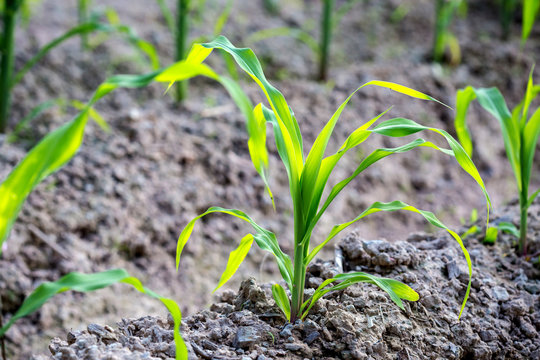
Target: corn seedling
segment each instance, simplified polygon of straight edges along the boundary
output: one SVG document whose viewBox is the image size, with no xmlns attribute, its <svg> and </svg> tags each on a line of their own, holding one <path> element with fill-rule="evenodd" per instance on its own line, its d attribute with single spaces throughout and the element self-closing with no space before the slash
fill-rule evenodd
<svg viewBox="0 0 540 360">
<path fill-rule="evenodd" d="M 0 50 L 1 60 L 0 67 L 0 133 L 4 132 L 6 128 L 10 98 L 11 76 L 12 78 L 14 59 L 14 41 L 16 18 L 17 12 L 21 5 L 22 0 L 6 0 L 3 11 L 3 31 L 1 39 Z"/>
<path fill-rule="evenodd" d="M 330 52 L 330 48 L 332 41 L 332 34 L 343 18 L 359 0 L 349 0 L 340 6 L 336 8 L 334 0 L 322 0 L 322 9 L 320 23 L 320 40 L 318 41 L 311 35 L 309 29 L 305 28 L 300 28 L 280 27 L 260 30 L 249 36 L 247 43 L 253 43 L 270 38 L 284 36 L 291 37 L 308 46 L 312 52 L 314 57 L 318 59 L 318 66 L 317 79 L 320 81 L 328 81 L 328 71 Z"/>
<path fill-rule="evenodd" d="M 519 195 L 520 213 L 519 243 L 518 251 L 526 255 L 527 247 L 527 210 L 539 193 L 540 189 L 529 196 L 529 188 L 536 145 L 540 134 L 540 108 L 536 109 L 530 117 L 529 107 L 540 91 L 540 86 L 533 84 L 532 75 L 534 71 L 531 70 L 523 100 L 511 112 L 498 88 L 478 88 L 468 87 L 457 92 L 456 99 L 456 108 L 455 127 L 458 138 L 469 156 L 472 156 L 473 146 L 470 133 L 466 123 L 466 116 L 468 108 L 471 102 L 476 99 L 482 107 L 498 120 L 500 124 L 507 157 L 512 167 L 516 181 Z M 494 238 L 492 233 L 489 238 Z"/>
<path fill-rule="evenodd" d="M 522 25 L 521 44 L 524 45 L 529 36 L 540 8 L 540 0 L 522 0 Z M 511 31 L 511 25 L 515 15 L 518 4 L 517 0 L 499 0 L 502 35 L 503 39 L 507 40 L 509 38 Z"/>
<path fill-rule="evenodd" d="M 197 5 L 199 6 L 199 14 L 204 13 L 204 8 L 205 4 L 204 0 L 195 1 L 187 0 L 177 0 L 176 13 L 176 21 L 172 11 L 166 5 L 164 0 L 157 0 L 159 6 L 170 32 L 175 37 L 175 61 L 180 61 L 185 60 L 188 52 L 189 42 L 189 26 L 190 14 L 195 10 Z M 214 25 L 213 37 L 221 32 L 229 17 L 232 6 L 234 0 L 228 0 L 220 15 Z M 181 102 L 188 96 L 188 81 L 187 79 L 177 84 L 176 101 Z M 196 42 L 206 41 L 204 39 L 197 39 Z"/>
<path fill-rule="evenodd" d="M 180 334 L 180 327 L 182 316 L 180 308 L 174 300 L 162 297 L 154 292 L 144 287 L 139 279 L 131 276 L 123 269 L 115 269 L 98 273 L 86 274 L 72 272 L 53 282 L 45 282 L 38 286 L 24 301 L 21 306 L 9 320 L 6 324 L 0 327 L 0 338 L 3 338 L 5 334 L 16 321 L 32 313 L 37 310 L 51 298 L 56 295 L 67 291 L 88 292 L 98 290 L 107 287 L 116 283 L 122 283 L 130 285 L 135 289 L 140 292 L 161 301 L 170 313 L 174 321 L 174 337 L 177 360 L 187 360 L 188 357 L 187 348 Z"/>
<path fill-rule="evenodd" d="M 500 0 L 500 18 L 502 30 L 502 35 L 503 39 L 508 39 L 510 32 L 510 26 L 512 23 L 517 5 L 517 0 Z"/>
<path fill-rule="evenodd" d="M 341 274 L 324 282 L 309 299 L 304 299 L 304 286 L 307 266 L 328 243 L 343 230 L 368 215 L 383 211 L 405 210 L 418 213 L 434 226 L 444 229 L 459 243 L 467 261 L 469 269 L 469 282 L 460 312 L 464 309 L 470 289 L 471 271 L 471 261 L 459 235 L 448 228 L 430 212 L 421 210 L 400 201 L 375 202 L 353 220 L 334 226 L 324 241 L 311 250 L 310 245 L 312 233 L 319 220 L 336 197 L 350 182 L 371 165 L 388 156 L 409 151 L 421 147 L 427 147 L 455 157 L 459 165 L 476 180 L 484 193 L 489 206 L 489 197 L 477 169 L 459 143 L 443 130 L 423 126 L 409 119 L 396 118 L 375 124 L 388 110 L 380 114 L 362 125 L 350 135 L 336 153 L 325 157 L 326 148 L 339 117 L 354 93 L 367 86 L 376 86 L 422 100 L 438 101 L 429 96 L 401 85 L 383 81 L 371 81 L 359 87 L 345 100 L 320 132 L 307 156 L 304 155 L 302 135 L 296 118 L 282 94 L 267 81 L 260 63 L 251 49 L 234 47 L 225 37 L 218 37 L 214 41 L 194 47 L 193 52 L 204 52 L 207 57 L 213 49 L 220 49 L 232 55 L 240 68 L 250 75 L 261 88 L 271 108 L 258 104 L 253 111 L 256 121 L 250 132 L 248 145 L 255 167 L 267 184 L 268 164 L 266 144 L 266 123 L 272 124 L 277 150 L 287 172 L 293 206 L 294 226 L 294 260 L 282 251 L 275 234 L 259 225 L 248 215 L 240 210 L 212 207 L 189 222 L 178 238 L 176 263 L 178 269 L 181 254 L 192 233 L 197 220 L 211 213 L 224 213 L 246 221 L 255 231 L 243 237 L 237 249 L 231 252 L 226 268 L 217 286 L 216 290 L 225 284 L 234 274 L 247 255 L 254 241 L 262 249 L 274 255 L 280 272 L 291 294 L 290 300 L 283 286 L 275 284 L 272 289 L 274 300 L 289 321 L 304 319 L 315 302 L 329 292 L 340 290 L 359 282 L 374 284 L 387 292 L 392 300 L 403 310 L 402 299 L 413 301 L 418 300 L 418 294 L 408 286 L 395 280 L 377 277 L 363 272 Z M 323 193 L 334 168 L 342 157 L 350 150 L 355 148 L 374 134 L 392 137 L 401 137 L 411 135 L 423 131 L 430 131 L 441 135 L 452 149 L 445 149 L 420 138 L 399 147 L 377 149 L 364 158 L 352 175 L 336 184 L 332 189 L 322 205 Z M 270 197 L 274 200 L 272 193 L 267 185 Z"/>
<path fill-rule="evenodd" d="M 435 62 L 443 62 L 446 49 L 449 49 L 450 55 L 450 63 L 454 65 L 458 64 L 461 60 L 461 54 L 459 42 L 450 30 L 450 26 L 455 13 L 459 10 L 462 15 L 466 14 L 467 5 L 465 0 L 435 0 L 435 23 L 434 36 L 433 51 L 432 55 Z"/>
<path fill-rule="evenodd" d="M 38 53 L 25 63 L 21 69 L 14 73 L 14 38 L 17 12 L 22 8 L 23 0 L 6 0 L 3 12 L 3 18 L 4 26 L 0 44 L 1 61 L 0 68 L 0 132 L 5 132 L 7 126 L 11 96 L 11 91 L 13 87 L 19 83 L 27 72 L 51 50 L 74 36 L 87 34 L 98 31 L 102 33 L 117 33 L 125 35 L 132 44 L 137 49 L 148 57 L 154 70 L 159 68 L 159 60 L 155 48 L 148 42 L 143 40 L 136 36 L 132 29 L 115 21 L 110 21 L 110 24 L 101 23 L 93 21 L 76 26 L 60 36 L 54 39 L 41 48 Z M 113 20 L 116 18 L 108 11 L 109 20 Z M 32 111 L 31 113 L 37 116 L 40 112 Z M 40 105 L 33 110 L 45 108 Z"/>
<path fill-rule="evenodd" d="M 92 0 L 78 0 L 77 11 L 78 17 L 78 21 L 80 25 L 87 23 L 89 20 L 89 9 L 90 1 Z M 81 34 L 81 49 L 84 50 L 88 49 L 88 35 L 86 34 Z"/>
</svg>

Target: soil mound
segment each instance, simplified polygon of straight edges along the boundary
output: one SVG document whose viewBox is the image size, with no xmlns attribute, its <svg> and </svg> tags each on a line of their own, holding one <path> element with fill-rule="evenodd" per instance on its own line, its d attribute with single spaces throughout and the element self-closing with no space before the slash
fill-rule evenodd
<svg viewBox="0 0 540 360">
<path fill-rule="evenodd" d="M 334 261 L 317 261 L 308 268 L 307 295 L 323 281 L 342 271 L 365 271 L 397 279 L 408 284 L 420 294 L 420 301 L 405 303 L 405 312 L 397 308 L 383 292 L 368 284 L 359 284 L 329 295 L 318 302 L 304 322 L 287 323 L 272 299 L 270 285 L 259 285 L 252 279 L 244 280 L 237 294 L 228 290 L 222 294 L 220 302 L 183 320 L 182 333 L 193 359 L 402 359 L 536 359 L 540 357 L 540 271 L 529 262 L 515 255 L 510 236 L 500 235 L 496 246 L 486 246 L 475 237 L 466 241 L 474 266 L 472 290 L 462 318 L 457 318 L 468 280 L 467 266 L 458 245 L 447 236 L 437 237 L 420 233 L 413 234 L 405 241 L 365 240 L 354 232 L 337 244 Z M 69 332 L 66 340 L 54 339 L 49 348 L 55 360 L 96 359 L 166 359 L 175 357 L 171 319 L 145 317 L 137 319 L 122 320 L 116 329 L 93 324 L 85 330 Z M 494 222 L 517 218 L 510 207 L 503 216 L 496 218 Z M 531 216 L 536 223 L 539 212 L 539 203 L 531 208 Z M 538 246 L 538 230 L 533 230 L 536 241 L 531 246 Z"/>
</svg>

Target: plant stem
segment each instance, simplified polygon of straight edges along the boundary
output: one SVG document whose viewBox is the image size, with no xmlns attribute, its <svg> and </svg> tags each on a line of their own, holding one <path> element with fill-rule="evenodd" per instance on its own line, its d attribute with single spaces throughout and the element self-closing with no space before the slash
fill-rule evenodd
<svg viewBox="0 0 540 360">
<path fill-rule="evenodd" d="M 300 310 L 303 302 L 304 294 L 304 289 L 306 273 L 306 267 L 304 263 L 306 248 L 310 242 L 305 242 L 301 245 L 303 239 L 305 234 L 305 227 L 301 202 L 300 200 L 295 200 L 296 203 L 294 207 L 294 252 L 293 287 L 291 290 L 291 315 L 290 322 L 294 323 L 297 319 L 301 317 Z"/>
<path fill-rule="evenodd" d="M 436 0 L 435 7 L 435 26 L 433 47 L 433 51 L 432 55 L 435 62 L 440 62 L 443 60 L 444 52 L 444 46 L 445 48 L 444 39 L 445 25 L 444 12 L 445 0 Z"/>
<path fill-rule="evenodd" d="M 78 16 L 79 26 L 88 22 L 88 1 L 90 0 L 79 0 L 78 3 Z M 83 51 L 88 49 L 88 37 L 87 33 L 82 33 L 81 36 L 81 48 Z"/>
<path fill-rule="evenodd" d="M 176 39 L 176 61 L 180 61 L 185 59 L 186 54 L 186 50 L 188 31 L 188 20 L 189 4 L 189 0 L 178 0 L 177 5 L 177 16 Z M 182 102 L 186 98 L 187 94 L 187 87 L 188 83 L 186 79 L 178 83 L 176 97 L 178 102 Z"/>
<path fill-rule="evenodd" d="M 323 9 L 321 23 L 321 40 L 319 52 L 319 68 L 318 81 L 326 81 L 327 79 L 328 60 L 329 46 L 331 41 L 332 21 L 332 10 L 334 6 L 334 0 L 323 0 Z"/>
<path fill-rule="evenodd" d="M 1 58 L 0 73 L 0 133 L 4 133 L 6 130 L 8 120 L 11 94 L 10 90 L 14 64 L 14 41 L 16 18 L 16 14 L 21 1 L 18 0 L 5 0 L 3 19 L 4 28 L 2 41 L 0 45 Z"/>
<path fill-rule="evenodd" d="M 520 135 L 520 151 L 521 173 L 521 185 L 519 190 L 520 218 L 520 236 L 518 248 L 518 252 L 524 256 L 526 255 L 527 251 L 527 230 L 528 200 L 528 191 L 529 183 L 527 179 L 525 179 L 524 169 L 525 169 L 527 165 L 525 162 L 526 157 L 524 142 L 525 144 L 524 133 L 524 128 L 522 128 Z M 525 119 L 521 119 L 520 123 L 524 121 Z"/>
<path fill-rule="evenodd" d="M 502 0 L 501 11 L 502 38 L 505 40 L 508 40 L 510 33 L 510 26 L 514 15 L 516 4 L 516 0 Z"/>
<path fill-rule="evenodd" d="M 519 250 L 518 248 L 519 253 L 523 255 L 524 257 L 527 253 L 527 221 L 528 209 L 526 205 L 527 200 L 525 199 L 524 203 L 523 204 L 521 198 L 520 200 L 520 229 Z"/>
</svg>

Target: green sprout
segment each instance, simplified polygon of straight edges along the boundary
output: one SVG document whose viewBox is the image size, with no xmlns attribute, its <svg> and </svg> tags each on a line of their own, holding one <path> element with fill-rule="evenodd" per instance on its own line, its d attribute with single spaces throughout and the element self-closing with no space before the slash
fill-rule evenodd
<svg viewBox="0 0 540 360">
<path fill-rule="evenodd" d="M 470 133 L 466 123 L 466 115 L 471 102 L 476 99 L 482 107 L 498 120 L 500 124 L 507 157 L 512 167 L 516 181 L 519 195 L 520 215 L 519 243 L 518 251 L 525 255 L 527 251 L 527 215 L 528 209 L 539 193 L 540 189 L 529 196 L 529 188 L 536 145 L 540 134 L 540 108 L 536 109 L 530 117 L 529 107 L 540 91 L 540 86 L 533 84 L 532 73 L 531 69 L 525 94 L 521 102 L 510 112 L 502 95 L 497 88 L 478 88 L 468 87 L 457 92 L 456 99 L 456 108 L 455 127 L 458 138 L 469 156 L 472 156 L 473 146 Z M 489 238 L 493 240 L 493 231 L 492 229 Z M 509 231 L 507 223 L 504 230 Z"/>
<path fill-rule="evenodd" d="M 280 272 L 291 294 L 291 299 L 280 284 L 273 284 L 272 291 L 276 303 L 290 322 L 305 318 L 315 302 L 329 292 L 340 290 L 359 282 L 366 282 L 377 286 L 388 293 L 393 302 L 403 309 L 402 299 L 413 301 L 418 300 L 418 294 L 408 286 L 395 280 L 377 277 L 363 272 L 341 274 L 325 281 L 308 300 L 304 299 L 304 287 L 307 267 L 324 246 L 346 228 L 368 215 L 383 211 L 405 210 L 418 213 L 434 226 L 444 229 L 458 242 L 465 256 L 469 270 L 469 282 L 460 312 L 461 317 L 470 290 L 472 265 L 469 255 L 459 235 L 448 228 L 430 212 L 424 211 L 399 201 L 375 202 L 353 220 L 334 226 L 324 241 L 314 248 L 310 248 L 311 238 L 316 225 L 331 203 L 350 182 L 371 165 L 388 156 L 409 151 L 421 147 L 428 147 L 454 157 L 460 166 L 476 180 L 485 195 L 489 211 L 490 200 L 478 171 L 461 145 L 444 130 L 423 126 L 409 119 L 395 118 L 375 124 L 388 110 L 368 121 L 353 131 L 336 153 L 325 157 L 325 152 L 335 126 L 342 112 L 354 94 L 365 86 L 375 86 L 395 91 L 413 98 L 438 102 L 434 98 L 404 86 L 384 81 L 371 81 L 359 87 L 344 101 L 319 134 L 306 158 L 303 149 L 303 140 L 297 120 L 281 92 L 269 83 L 256 56 L 250 48 L 235 48 L 227 38 L 220 36 L 213 41 L 193 49 L 197 51 L 220 49 L 232 55 L 237 64 L 261 87 L 271 108 L 258 104 L 253 110 L 257 123 L 250 129 L 249 148 L 253 163 L 267 186 L 269 194 L 273 202 L 273 196 L 268 185 L 268 158 L 266 144 L 266 122 L 272 125 L 277 150 L 287 172 L 294 213 L 294 260 L 282 251 L 275 234 L 259 225 L 248 215 L 240 210 L 212 207 L 189 222 L 182 231 L 178 239 L 176 264 L 178 269 L 181 254 L 192 233 L 197 220 L 211 213 L 224 213 L 248 222 L 255 231 L 243 237 L 238 248 L 230 253 L 229 260 L 216 289 L 224 285 L 234 274 L 247 255 L 254 241 L 262 249 L 274 255 Z M 325 201 L 321 203 L 326 186 L 335 166 L 348 151 L 355 148 L 374 134 L 392 137 L 403 137 L 423 131 L 430 131 L 441 135 L 452 149 L 444 149 L 431 142 L 420 138 L 399 147 L 377 149 L 364 158 L 356 170 L 348 177 L 332 187 Z"/>
</svg>

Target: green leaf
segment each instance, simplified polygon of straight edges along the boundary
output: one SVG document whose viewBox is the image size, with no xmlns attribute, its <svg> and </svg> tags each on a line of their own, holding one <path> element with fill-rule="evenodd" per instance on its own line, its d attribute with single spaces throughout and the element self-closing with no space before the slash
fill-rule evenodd
<svg viewBox="0 0 540 360">
<path fill-rule="evenodd" d="M 522 15 L 523 19 L 522 30 L 522 45 L 525 43 L 529 36 L 535 21 L 537 15 L 540 8 L 540 0 L 523 0 L 523 11 Z"/>
<path fill-rule="evenodd" d="M 90 274 L 84 274 L 73 272 L 66 275 L 54 282 L 45 282 L 40 285 L 26 298 L 21 306 L 6 324 L 0 330 L 0 337 L 19 319 L 32 313 L 41 307 L 44 303 L 57 294 L 70 290 L 81 292 L 88 292 L 104 288 L 116 283 L 124 283 L 132 285 L 138 291 L 160 300 L 165 305 L 173 317 L 174 323 L 174 336 L 176 347 L 176 360 L 187 360 L 188 355 L 186 346 L 180 334 L 180 326 L 182 315 L 179 307 L 173 300 L 161 297 L 152 291 L 145 288 L 137 278 L 130 276 L 124 269 L 115 269 L 113 270 Z"/>
<path fill-rule="evenodd" d="M 509 111 L 505 101 L 498 89 L 495 88 L 483 89 L 475 89 L 475 91 L 478 101 L 482 107 L 490 113 L 499 121 L 503 136 L 507 156 L 512 166 L 519 187 L 521 187 L 521 168 L 519 151 L 521 144 L 520 138 L 519 123 L 512 120 L 512 116 Z"/>
<path fill-rule="evenodd" d="M 456 113 L 454 121 L 455 130 L 459 141 L 468 155 L 472 158 L 473 147 L 469 129 L 466 124 L 466 116 L 468 108 L 470 104 L 476 97 L 476 95 L 473 88 L 469 86 L 469 87 L 457 91 L 456 98 Z"/>
<path fill-rule="evenodd" d="M 489 209 L 491 206 L 491 201 L 486 189 L 483 181 L 476 167 L 461 145 L 449 134 L 445 130 L 423 126 L 409 119 L 395 118 L 382 123 L 373 129 L 373 132 L 376 133 L 387 136 L 398 137 L 410 135 L 424 130 L 428 130 L 437 133 L 445 138 L 453 153 L 458 163 L 477 183 L 480 187 L 486 199 L 488 210 L 488 222 L 489 220 Z"/>
<path fill-rule="evenodd" d="M 496 242 L 498 235 L 498 228 L 496 227 L 489 227 L 486 229 L 486 233 L 484 237 L 484 241 L 483 242 L 487 244 L 493 244 Z"/>
<path fill-rule="evenodd" d="M 374 86 L 386 88 L 408 96 L 425 100 L 431 100 L 440 102 L 427 95 L 410 88 L 394 83 L 374 80 L 366 83 L 357 88 L 339 107 L 317 137 L 307 157 L 301 177 L 301 184 L 302 198 L 304 205 L 304 212 L 308 218 L 315 216 L 320 199 L 317 183 L 322 161 L 329 141 L 336 124 L 339 119 L 342 112 L 353 96 L 361 89 L 367 86 Z M 318 183 L 319 187 L 326 184 Z"/>
<path fill-rule="evenodd" d="M 469 229 L 462 234 L 461 237 L 464 239 L 472 235 L 474 235 L 478 233 L 480 231 L 477 225 L 472 225 Z"/>
<path fill-rule="evenodd" d="M 154 81 L 172 82 L 199 75 L 213 76 L 213 71 L 207 67 L 196 67 L 197 64 L 181 62 L 164 70 L 142 75 L 120 75 L 111 77 L 98 87 L 90 101 L 82 107 L 81 111 L 73 120 L 48 134 L 33 148 L 0 185 L 0 250 L 2 244 L 6 239 L 20 210 L 25 199 L 38 184 L 49 175 L 58 170 L 73 157 L 81 145 L 87 121 L 90 115 L 103 126 L 107 126 L 104 121 L 92 107 L 96 102 L 112 91 L 120 87 L 134 88 L 145 86 Z M 201 46 L 192 58 L 196 60 L 204 59 L 205 50 Z"/>
<path fill-rule="evenodd" d="M 275 207 L 273 195 L 268 180 L 268 154 L 266 146 L 266 120 L 259 106 L 254 109 L 249 97 L 244 93 L 238 84 L 234 81 L 225 77 L 220 77 L 219 82 L 225 87 L 236 104 L 243 114 L 246 120 L 246 125 L 249 137 L 248 142 L 248 148 L 253 165 L 263 181 L 270 197 L 273 205 Z"/>
<path fill-rule="evenodd" d="M 219 282 L 217 286 L 213 292 L 214 292 L 223 286 L 236 272 L 248 253 L 251 248 L 254 238 L 252 234 L 247 234 L 241 241 L 237 249 L 230 253 L 226 269 L 222 275 Z"/>
<path fill-rule="evenodd" d="M 339 274 L 334 277 L 323 282 L 315 291 L 311 298 L 306 301 L 302 308 L 302 320 L 306 317 L 309 311 L 316 302 L 325 295 L 331 292 L 342 290 L 356 283 L 364 282 L 372 284 L 377 286 L 386 292 L 390 297 L 392 301 L 402 309 L 405 309 L 401 300 L 416 301 L 419 299 L 419 295 L 411 288 L 407 285 L 392 279 L 378 277 L 364 272 L 353 272 L 349 273 Z M 326 287 L 337 280 L 342 282 L 329 288 Z M 304 309 L 309 303 L 309 306 L 304 311 Z"/>
<path fill-rule="evenodd" d="M 274 284 L 272 287 L 272 294 L 275 301 L 278 307 L 281 309 L 287 320 L 290 320 L 290 304 L 289 299 L 285 291 L 282 286 L 278 284 Z"/>
<path fill-rule="evenodd" d="M 170 33 L 175 35 L 176 29 L 176 25 L 173 14 L 167 6 L 165 0 L 155 0 L 157 1 L 161 11 L 162 15 L 164 18 Z"/>
<path fill-rule="evenodd" d="M 530 183 L 531 175 L 536 148 L 540 134 L 540 108 L 537 108 L 526 124 L 522 134 L 523 144 L 522 143 L 523 149 L 522 155 L 524 158 L 520 160 L 522 163 L 523 181 L 526 186 Z"/>
<path fill-rule="evenodd" d="M 313 229 L 320 218 L 338 194 L 358 175 L 371 165 L 387 156 L 398 153 L 406 152 L 418 147 L 429 147 L 455 157 L 461 167 L 475 179 L 481 188 L 486 198 L 489 219 L 489 208 L 491 205 L 490 199 L 484 184 L 476 168 L 470 158 L 456 140 L 451 137 L 446 131 L 434 128 L 429 128 L 407 119 L 397 118 L 382 122 L 372 130 L 360 128 L 361 132 L 354 132 L 358 139 L 364 140 L 371 133 L 375 133 L 387 136 L 400 137 L 410 135 L 423 130 L 430 130 L 442 135 L 450 146 L 451 150 L 441 148 L 434 144 L 421 139 L 416 140 L 400 147 L 388 149 L 378 149 L 365 158 L 353 174 L 340 182 L 333 187 L 326 200 L 319 210 L 317 214 L 310 223 L 303 241 L 307 241 Z M 328 163 L 323 162 L 324 174 L 317 184 L 318 194 L 320 194 L 333 167 L 340 157 L 339 153 L 325 159 Z M 356 145 L 356 141 L 350 141 L 351 137 L 348 138 L 345 144 Z M 340 151 L 349 149 L 344 145 Z"/>
<path fill-rule="evenodd" d="M 530 207 L 536 198 L 540 193 L 540 188 L 534 192 L 529 198 L 527 202 L 527 208 Z"/>
<path fill-rule="evenodd" d="M 45 111 L 64 102 L 63 99 L 57 99 L 55 100 L 49 100 L 42 103 L 33 108 L 23 119 L 18 122 L 15 128 L 9 136 L 8 138 L 8 142 L 13 142 L 17 139 L 20 132 L 27 127 L 29 123 L 40 115 Z"/>
<path fill-rule="evenodd" d="M 297 189 L 303 166 L 303 161 L 302 138 L 298 124 L 283 95 L 274 87 L 267 80 L 262 70 L 261 64 L 251 49 L 247 48 L 235 48 L 226 37 L 220 36 L 209 43 L 202 44 L 202 46 L 211 49 L 220 49 L 230 54 L 241 68 L 252 77 L 254 81 L 258 84 L 265 94 L 275 115 L 279 127 L 274 131 L 279 131 L 284 143 L 287 154 L 288 163 L 290 180 L 291 194 L 295 203 L 299 200 L 297 199 L 298 193 Z"/>
<path fill-rule="evenodd" d="M 399 281 L 392 279 L 379 277 L 361 272 L 350 273 L 340 274 L 335 276 L 335 280 L 342 281 L 346 280 L 352 284 L 359 282 L 367 282 L 376 285 L 389 294 L 390 298 L 402 309 L 404 309 L 401 299 L 411 301 L 419 301 L 419 295 L 411 288 L 407 285 Z"/>
<path fill-rule="evenodd" d="M 82 111 L 75 119 L 49 134 L 37 145 L 33 148 L 8 176 L 6 180 L 0 185 L 0 246 L 6 239 L 20 210 L 25 199 L 38 183 L 69 161 L 76 152 L 81 144 L 83 137 L 84 129 L 88 119 L 88 111 Z"/>
<path fill-rule="evenodd" d="M 283 278 L 289 286 L 292 286 L 292 263 L 289 257 L 281 250 L 275 234 L 263 228 L 251 219 L 248 215 L 241 211 L 233 209 L 227 209 L 219 207 L 211 207 L 205 212 L 191 220 L 182 231 L 177 242 L 176 261 L 177 271 L 179 266 L 181 254 L 192 233 L 196 221 L 205 216 L 212 213 L 224 213 L 238 218 L 247 222 L 253 227 L 256 232 L 253 236 L 257 244 L 260 248 L 273 254 L 277 261 L 280 272 Z"/>
<path fill-rule="evenodd" d="M 404 210 L 417 213 L 423 216 L 428 222 L 437 227 L 446 230 L 459 244 L 465 256 L 468 265 L 469 275 L 469 281 L 466 292 L 459 315 L 460 317 L 464 309 L 470 291 L 472 276 L 472 265 L 469 254 L 458 234 L 448 228 L 431 212 L 421 210 L 400 201 L 387 202 L 389 203 L 377 202 L 374 203 L 358 216 L 354 219 L 348 222 L 334 226 L 329 235 L 322 243 L 312 250 L 306 259 L 304 264 L 309 264 L 317 253 L 331 240 L 343 230 L 368 215 L 382 211 L 393 211 Z"/>
<path fill-rule="evenodd" d="M 509 222 L 500 222 L 497 226 L 498 230 L 511 234 L 514 236 L 518 238 L 520 237 L 520 233 L 518 229 L 517 229 L 515 225 Z"/>
<path fill-rule="evenodd" d="M 28 61 L 24 65 L 17 73 L 13 78 L 10 85 L 10 88 L 13 88 L 36 63 L 40 60 L 51 50 L 62 43 L 66 40 L 72 37 L 77 35 L 89 33 L 98 30 L 100 27 L 100 25 L 96 23 L 86 23 L 75 27 L 67 31 L 67 32 L 56 38 L 41 48 L 36 55 L 35 55 Z"/>
<path fill-rule="evenodd" d="M 223 10 L 217 19 L 214 26 L 214 36 L 218 36 L 222 31 L 229 18 L 232 8 L 234 1 L 235 0 L 228 0 Z"/>
</svg>

